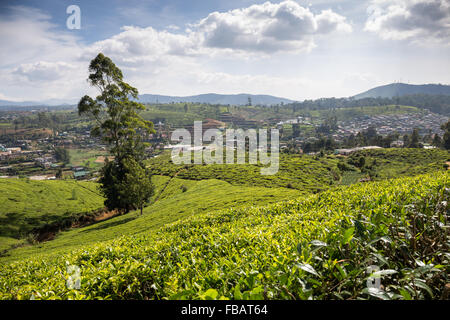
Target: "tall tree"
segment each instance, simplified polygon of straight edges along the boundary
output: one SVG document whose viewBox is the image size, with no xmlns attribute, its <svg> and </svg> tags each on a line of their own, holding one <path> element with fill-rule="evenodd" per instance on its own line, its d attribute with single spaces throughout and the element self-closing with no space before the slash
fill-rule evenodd
<svg viewBox="0 0 450 320">
<path fill-rule="evenodd" d="M 442 142 L 442 147 L 445 149 L 449 150 L 450 148 L 450 121 L 446 122 L 448 123 L 442 125 L 441 128 L 444 132 Z"/>
<path fill-rule="evenodd" d="M 110 153 L 114 156 L 114 160 L 110 162 L 107 161 L 101 171 L 101 177 L 99 181 L 103 192 L 106 198 L 105 205 L 110 209 L 122 209 L 128 211 L 136 207 L 134 202 L 130 200 L 132 195 L 124 196 L 125 192 L 133 192 L 133 188 L 127 187 L 126 182 L 133 180 L 127 176 L 135 172 L 126 165 L 131 160 L 144 168 L 143 161 L 145 157 L 144 151 L 146 146 L 142 140 L 142 136 L 154 132 L 153 123 L 142 118 L 137 112 L 146 108 L 136 101 L 138 97 L 138 90 L 123 81 L 123 75 L 120 69 L 113 63 L 111 59 L 100 53 L 90 62 L 88 83 L 99 90 L 99 95 L 94 99 L 86 95 L 82 97 L 78 105 L 79 115 L 88 115 L 92 117 L 95 123 L 91 131 L 92 136 L 100 137 L 104 142 L 108 144 Z M 147 179 L 150 184 L 150 178 L 148 174 Z"/>
<path fill-rule="evenodd" d="M 91 131 L 91 135 L 99 137 L 105 142 L 110 145 L 110 152 L 119 161 L 128 156 L 130 156 L 141 161 L 143 157 L 143 145 L 140 133 L 146 132 L 153 133 L 154 131 L 152 122 L 144 120 L 138 113 L 139 110 L 144 110 L 145 106 L 137 102 L 129 99 L 131 98 L 138 99 L 138 90 L 123 81 L 123 75 L 120 69 L 113 63 L 111 59 L 100 53 L 91 62 L 89 66 L 89 73 L 88 81 L 90 85 L 98 89 L 100 94 L 94 99 L 86 95 L 81 99 L 78 105 L 78 109 L 79 115 L 88 114 L 95 120 L 95 124 Z"/>
</svg>

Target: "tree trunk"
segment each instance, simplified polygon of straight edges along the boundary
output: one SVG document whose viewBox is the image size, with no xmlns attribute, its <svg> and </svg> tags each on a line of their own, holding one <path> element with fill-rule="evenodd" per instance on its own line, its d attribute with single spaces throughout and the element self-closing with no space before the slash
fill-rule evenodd
<svg viewBox="0 0 450 320">
<path fill-rule="evenodd" d="M 141 215 L 142 217 L 143 214 L 143 206 L 140 207 Z"/>
</svg>

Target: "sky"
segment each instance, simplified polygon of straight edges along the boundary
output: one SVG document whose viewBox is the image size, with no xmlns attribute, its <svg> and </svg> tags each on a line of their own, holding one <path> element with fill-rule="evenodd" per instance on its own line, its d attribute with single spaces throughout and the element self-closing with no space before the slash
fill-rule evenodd
<svg viewBox="0 0 450 320">
<path fill-rule="evenodd" d="M 138 89 L 140 93 L 182 96 L 206 93 L 235 94 L 240 93 L 273 95 L 299 101 L 324 97 L 348 97 L 377 86 L 395 82 L 418 84 L 435 83 L 450 84 L 450 0 L 285 0 L 281 1 L 233 0 L 151 0 L 147 1 L 125 0 L 42 0 L 38 1 L 16 0 L 0 0 L 0 99 L 15 101 L 43 101 L 51 99 L 65 100 L 75 103 L 85 94 L 95 95 L 94 89 L 89 87 L 87 82 L 89 62 L 100 52 L 111 58 L 123 72 L 125 81 Z M 79 28 L 68 28 L 67 21 L 74 23 L 74 11 L 66 9 L 75 4 L 80 9 Z"/>
</svg>

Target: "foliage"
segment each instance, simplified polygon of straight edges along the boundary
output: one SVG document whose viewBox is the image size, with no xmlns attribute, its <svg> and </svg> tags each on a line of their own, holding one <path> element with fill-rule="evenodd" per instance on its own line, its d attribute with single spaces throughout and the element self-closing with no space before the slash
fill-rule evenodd
<svg viewBox="0 0 450 320">
<path fill-rule="evenodd" d="M 101 172 L 101 180 L 102 190 L 106 198 L 105 205 L 111 209 L 122 209 L 128 211 L 133 205 L 137 204 L 142 207 L 142 192 L 139 200 L 133 199 L 128 190 L 134 186 L 126 186 L 123 182 L 139 179 L 138 177 L 131 179 L 130 174 L 139 172 L 126 167 L 130 158 L 141 164 L 145 157 L 144 152 L 145 145 L 142 140 L 142 135 L 154 132 L 152 123 L 143 119 L 138 113 L 139 110 L 145 110 L 144 106 L 129 98 L 137 99 L 138 95 L 137 89 L 124 82 L 121 70 L 107 57 L 100 53 L 91 62 L 89 66 L 89 83 L 100 91 L 100 95 L 95 100 L 88 96 L 83 96 L 78 105 L 79 115 L 87 114 L 93 117 L 96 125 L 91 129 L 91 135 L 101 137 L 110 147 L 110 152 L 114 157 L 114 161 L 106 163 Z"/>
<path fill-rule="evenodd" d="M 80 182 L 67 180 L 59 181 L 37 181 L 21 179 L 0 179 L 0 236 L 19 238 L 23 237 L 33 229 L 59 221 L 64 218 L 70 216 L 75 216 L 88 213 L 102 208 L 103 199 L 99 194 L 97 188 L 97 184 L 90 182 Z M 75 194 L 77 199 L 73 199 Z"/>
<path fill-rule="evenodd" d="M 65 164 L 71 163 L 70 162 L 70 155 L 69 150 L 65 148 L 58 147 L 56 148 L 55 149 L 55 156 L 56 160 L 64 163 Z"/>
<path fill-rule="evenodd" d="M 272 188 L 237 186 L 233 186 L 226 182 L 212 179 L 199 181 L 187 180 L 153 175 L 152 180 L 156 192 L 150 201 L 150 205 L 144 208 L 143 216 L 133 212 L 117 216 L 112 219 L 103 221 L 81 228 L 76 228 L 60 232 L 54 240 L 40 243 L 40 245 L 26 246 L 8 251 L 8 255 L 0 258 L 0 264 L 10 261 L 14 261 L 32 257 L 36 259 L 44 256 L 55 255 L 59 256 L 72 250 L 86 245 L 114 239 L 123 235 L 152 234 L 163 226 L 185 218 L 208 212 L 212 212 L 228 208 L 250 207 L 256 205 L 261 205 L 298 198 L 303 193 L 299 191 L 282 188 Z M 184 193 L 182 186 L 187 187 Z"/>
<path fill-rule="evenodd" d="M 356 185 L 322 193 L 303 199 L 259 207 L 226 210 L 195 217 L 166 226 L 155 236 L 146 235 L 126 237 L 84 248 L 67 255 L 45 260 L 28 260 L 4 266 L 0 272 L 0 299 L 122 299 L 204 299 L 211 298 L 250 299 L 438 299 L 448 281 L 449 265 L 448 202 L 450 195 L 447 171 L 436 174 Z M 77 290 L 66 288 L 67 265 L 78 265 L 81 270 L 81 288 Z M 381 287 L 377 290 L 367 288 L 367 281 L 374 277 L 381 277 Z M 365 269 L 376 264 L 381 270 L 371 276 Z"/>
<path fill-rule="evenodd" d="M 260 171 L 262 166 L 261 164 L 252 165 L 248 164 L 241 165 L 237 164 L 185 165 L 177 165 L 173 164 L 170 157 L 170 153 L 164 153 L 155 158 L 148 160 L 149 169 L 154 174 L 158 174 L 172 176 L 176 175 L 178 178 L 197 180 L 208 179 L 218 179 L 226 181 L 234 185 L 240 185 L 270 187 L 286 187 L 289 183 L 292 188 L 305 192 L 318 192 L 329 188 L 334 182 L 334 177 L 332 170 L 336 168 L 337 160 L 334 156 L 328 156 L 315 161 L 313 157 L 306 155 L 298 155 L 280 154 L 279 172 L 274 175 L 261 175 Z"/>
<path fill-rule="evenodd" d="M 95 124 L 91 131 L 91 135 L 101 137 L 103 141 L 111 146 L 111 152 L 116 158 L 118 162 L 126 156 L 131 156 L 139 160 L 141 156 L 138 152 L 142 149 L 142 142 L 140 134 L 136 131 L 143 131 L 149 133 L 154 132 L 152 123 L 143 119 L 137 112 L 146 108 L 143 105 L 129 99 L 131 97 L 137 99 L 138 95 L 137 89 L 124 82 L 121 70 L 107 57 L 100 53 L 91 62 L 89 66 L 89 72 L 88 83 L 100 91 L 100 95 L 95 100 L 88 96 L 84 96 L 80 101 L 78 105 L 79 115 L 87 114 L 93 117 Z"/>
<path fill-rule="evenodd" d="M 151 181 L 151 177 L 149 171 L 145 168 L 144 168 L 132 158 L 125 158 L 123 162 L 126 169 L 126 173 L 124 178 L 119 188 L 119 194 L 121 198 L 127 203 L 131 204 L 137 209 L 139 208 L 142 216 L 144 204 L 148 202 L 150 198 L 154 193 L 154 187 Z"/>
</svg>

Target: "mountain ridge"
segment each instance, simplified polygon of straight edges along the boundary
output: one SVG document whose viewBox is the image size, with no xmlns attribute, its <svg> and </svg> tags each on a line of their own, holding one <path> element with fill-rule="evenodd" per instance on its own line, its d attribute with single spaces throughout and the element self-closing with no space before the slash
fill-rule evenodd
<svg viewBox="0 0 450 320">
<path fill-rule="evenodd" d="M 224 94 L 206 93 L 208 94 L 203 94 L 188 96 L 172 96 L 153 94 L 143 94 L 139 95 L 139 102 L 144 103 L 170 103 L 175 102 L 198 103 L 206 103 L 228 105 L 226 104 L 235 105 L 244 105 L 248 104 L 248 98 L 250 97 L 253 105 L 274 105 L 282 103 L 289 103 L 294 102 L 294 100 L 270 95 L 256 95 L 243 93 L 237 94 Z M 78 103 L 73 99 L 49 99 L 51 100 L 35 101 L 16 101 L 0 100 L 0 107 L 13 107 L 54 106 L 75 105 Z"/>
<path fill-rule="evenodd" d="M 450 95 L 450 85 L 436 84 L 423 84 L 417 85 L 401 83 L 392 83 L 387 85 L 379 86 L 353 96 L 354 99 L 371 98 L 375 98 L 379 97 L 386 98 L 392 98 L 397 96 L 401 96 L 417 94 L 440 95 Z"/>
</svg>

